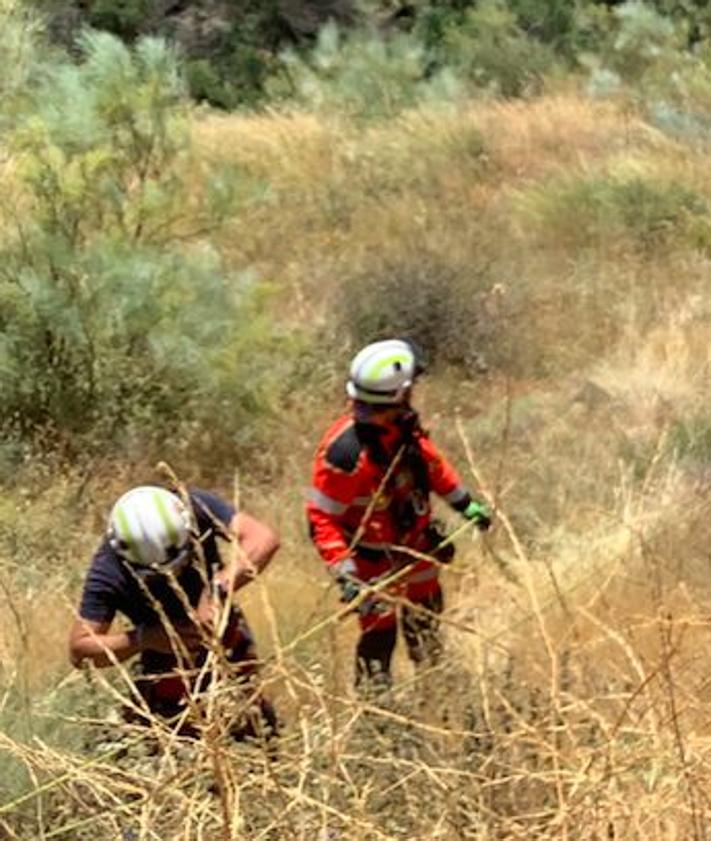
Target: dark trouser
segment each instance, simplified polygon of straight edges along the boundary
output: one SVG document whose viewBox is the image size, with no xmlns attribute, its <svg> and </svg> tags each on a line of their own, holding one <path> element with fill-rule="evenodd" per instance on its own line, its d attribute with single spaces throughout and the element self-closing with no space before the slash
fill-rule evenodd
<svg viewBox="0 0 711 841">
<path fill-rule="evenodd" d="M 235 606 L 222 641 L 227 662 L 233 667 L 225 682 L 239 689 L 236 699 L 238 707 L 242 706 L 241 702 L 250 699 L 249 709 L 243 711 L 230 729 L 231 736 L 238 741 L 248 738 L 271 738 L 278 735 L 278 719 L 272 703 L 262 696 L 258 687 L 259 665 L 251 631 L 239 609 Z M 174 670 L 176 661 L 173 655 L 166 655 L 153 652 L 144 652 L 141 665 L 144 675 L 136 679 L 136 685 L 152 714 L 169 721 L 182 719 L 185 709 L 187 687 L 183 680 Z M 199 735 L 196 727 L 189 721 L 180 728 L 180 734 L 188 737 Z M 204 692 L 215 677 L 209 672 L 204 675 L 198 689 Z M 196 655 L 194 667 L 199 670 L 203 666 L 208 651 L 203 650 Z M 196 687 L 192 685 L 190 689 L 194 691 Z"/>
<path fill-rule="evenodd" d="M 253 676 L 246 675 L 235 678 L 243 698 L 253 696 L 251 704 L 230 727 L 230 734 L 234 740 L 239 741 L 251 738 L 270 739 L 278 735 L 278 718 L 272 703 L 255 690 L 253 684 Z M 152 678 L 140 678 L 136 683 L 152 714 L 168 722 L 177 721 L 184 717 L 185 708 L 184 689 L 182 698 L 171 697 L 176 679 L 172 676 L 157 676 Z M 124 720 L 134 723 L 148 723 L 148 718 L 125 707 L 123 713 Z M 199 731 L 190 720 L 180 726 L 179 734 L 185 737 L 199 737 Z"/>
<path fill-rule="evenodd" d="M 410 660 L 417 665 L 424 662 L 434 663 L 438 660 L 442 652 L 442 645 L 439 631 L 440 625 L 439 616 L 443 609 L 443 599 L 442 592 L 439 588 L 433 594 L 411 606 L 407 605 L 403 606 L 401 617 L 401 627 Z M 391 682 L 391 662 L 397 635 L 397 625 L 380 630 L 373 630 L 362 633 L 356 648 L 356 687 L 368 683 L 375 685 L 389 686 Z"/>
<path fill-rule="evenodd" d="M 246 739 L 259 739 L 270 740 L 279 735 L 279 723 L 275 708 L 271 702 L 261 696 L 256 703 L 254 711 L 246 717 L 246 722 L 239 726 L 234 726 L 231 730 L 230 735 L 236 741 L 242 741 Z"/>
</svg>

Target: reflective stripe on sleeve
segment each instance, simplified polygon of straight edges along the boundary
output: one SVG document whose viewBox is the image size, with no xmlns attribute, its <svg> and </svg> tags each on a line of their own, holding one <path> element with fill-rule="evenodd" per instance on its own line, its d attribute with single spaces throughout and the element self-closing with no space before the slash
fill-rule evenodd
<svg viewBox="0 0 711 841">
<path fill-rule="evenodd" d="M 315 487 L 311 487 L 309 491 L 309 500 L 318 508 L 326 513 L 338 515 L 342 514 L 347 510 L 349 506 L 334 499 L 328 496 Z"/>
<path fill-rule="evenodd" d="M 384 552 L 389 550 L 393 548 L 393 544 L 389 542 L 373 542 L 359 541 L 357 545 L 356 544 L 356 549 L 361 548 L 372 551 L 379 551 Z"/>
</svg>

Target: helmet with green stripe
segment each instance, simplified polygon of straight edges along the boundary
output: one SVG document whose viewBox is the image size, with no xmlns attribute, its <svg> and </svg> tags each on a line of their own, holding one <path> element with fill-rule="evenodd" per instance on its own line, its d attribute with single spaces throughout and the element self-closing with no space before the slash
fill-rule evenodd
<svg viewBox="0 0 711 841">
<path fill-rule="evenodd" d="M 381 405 L 396 405 L 405 402 L 416 377 L 423 369 L 415 347 L 410 342 L 400 339 L 389 339 L 370 344 L 361 350 L 352 361 L 350 369 L 350 376 L 345 389 L 351 398 L 365 403 Z"/>
<path fill-rule="evenodd" d="M 109 517 L 108 538 L 111 547 L 138 573 L 148 574 L 152 572 L 176 572 L 186 566 L 191 557 L 191 543 L 190 539 L 191 521 L 190 513 L 179 497 L 165 489 L 153 486 L 139 486 L 125 493 L 115 504 Z"/>
</svg>

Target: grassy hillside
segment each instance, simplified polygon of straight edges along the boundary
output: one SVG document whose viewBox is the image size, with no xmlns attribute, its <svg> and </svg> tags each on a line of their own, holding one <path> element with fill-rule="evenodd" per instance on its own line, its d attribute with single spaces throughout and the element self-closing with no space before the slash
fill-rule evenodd
<svg viewBox="0 0 711 841">
<path fill-rule="evenodd" d="M 266 349 L 262 329 L 235 333 L 229 351 L 242 359 L 238 377 L 268 383 L 254 416 L 191 428 L 113 456 L 110 448 L 11 461 L 0 498 L 0 828 L 11 838 L 135 838 L 394 839 L 703 839 L 708 831 L 710 764 L 708 489 L 711 443 L 709 399 L 711 155 L 704 139 L 665 134 L 628 97 L 597 102 L 565 89 L 531 102 L 471 102 L 447 109 L 423 106 L 380 124 L 299 112 L 249 116 L 189 115 L 192 154 L 179 164 L 190 196 L 199 196 L 205 169 L 227 167 L 238 176 L 240 198 L 209 233 L 181 230 L 181 249 L 215 248 L 228 278 L 258 278 L 259 314 L 271 327 Z M 265 679 L 286 720 L 283 747 L 272 762 L 250 746 L 225 747 L 212 727 L 198 748 L 177 744 L 155 726 L 161 751 L 151 757 L 133 744 L 127 761 L 115 762 L 101 735 L 103 716 L 131 691 L 121 675 L 72 673 L 66 662 L 65 639 L 85 567 L 113 498 L 131 484 L 158 477 L 156 461 L 167 460 L 185 481 L 217 488 L 281 529 L 284 543 L 269 572 L 242 597 L 267 662 Z M 395 696 L 383 705 L 356 700 L 350 687 L 353 619 L 337 617 L 341 607 L 305 535 L 301 504 L 319 431 L 342 407 L 344 366 L 361 341 L 402 329 L 423 340 L 433 364 L 416 397 L 427 426 L 474 487 L 482 488 L 500 512 L 495 530 L 484 539 L 464 536 L 445 579 L 447 658 L 436 671 L 417 675 L 399 658 Z M 236 402 L 250 390 L 235 376 Z M 228 386 L 219 415 L 230 417 Z"/>
</svg>

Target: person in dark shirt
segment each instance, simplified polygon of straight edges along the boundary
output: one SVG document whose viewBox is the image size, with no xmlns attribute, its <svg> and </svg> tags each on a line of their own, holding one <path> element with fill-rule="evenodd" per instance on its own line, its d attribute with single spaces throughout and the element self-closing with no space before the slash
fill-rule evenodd
<svg viewBox="0 0 711 841">
<path fill-rule="evenodd" d="M 107 532 L 94 555 L 85 578 L 78 614 L 69 634 L 70 662 L 78 667 L 87 660 L 101 668 L 140 655 L 140 678 L 136 683 L 151 711 L 167 718 L 181 714 L 187 691 L 195 687 L 184 675 L 197 675 L 207 656 L 209 639 L 215 634 L 226 600 L 265 568 L 279 547 L 278 537 L 270 527 L 213 494 L 196 488 L 183 495 L 156 486 L 139 486 L 124 494 L 112 508 Z M 252 634 L 238 607 L 231 603 L 220 641 L 229 663 L 235 664 L 242 680 L 253 673 L 257 662 Z M 273 729 L 277 720 L 269 703 L 258 695 L 262 723 Z M 228 564 L 223 563 L 217 543 L 218 538 L 237 545 Z M 113 629 L 115 614 L 122 614 L 133 626 L 125 630 Z"/>
</svg>

